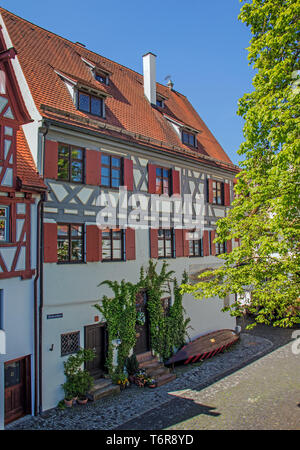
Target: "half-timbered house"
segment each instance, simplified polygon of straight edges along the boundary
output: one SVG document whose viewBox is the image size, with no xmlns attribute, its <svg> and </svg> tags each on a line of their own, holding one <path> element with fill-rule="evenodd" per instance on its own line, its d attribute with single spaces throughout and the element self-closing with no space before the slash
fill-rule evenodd
<svg viewBox="0 0 300 450">
<path fill-rule="evenodd" d="M 28 94 L 34 123 L 25 130 L 38 168 L 48 186 L 49 194 L 43 209 L 43 233 L 44 250 L 41 312 L 42 384 L 40 401 L 42 409 L 53 408 L 62 397 L 61 385 L 64 381 L 63 364 L 67 355 L 74 353 L 79 347 L 94 348 L 98 356 L 88 370 L 101 377 L 105 366 L 105 322 L 92 306 L 105 294 L 112 294 L 107 288 L 98 286 L 104 280 L 126 280 L 136 282 L 142 265 L 146 266 L 150 257 L 161 263 L 166 259 L 179 280 L 185 269 L 192 278 L 204 269 L 220 264 L 217 254 L 232 250 L 231 240 L 226 246 L 216 245 L 214 241 L 217 220 L 226 215 L 233 197 L 233 182 L 237 169 L 184 95 L 176 91 L 171 80 L 167 86 L 157 83 L 155 74 L 156 56 L 149 52 L 143 56 L 143 75 L 86 49 L 82 44 L 74 43 L 30 23 L 0 8 L 2 24 L 6 31 L 6 37 L 18 51 L 19 75 Z M 185 296 L 184 305 L 187 315 L 191 318 L 192 338 L 217 329 L 235 327 L 235 319 L 220 311 L 224 302 L 217 298 L 197 301 L 191 296 Z M 183 228 L 174 222 L 166 226 L 170 205 L 167 199 L 172 196 L 176 199 L 191 198 L 191 211 L 187 214 L 190 226 Z M 139 354 L 150 350 L 148 321 L 138 334 L 135 352 Z M 156 198 L 164 198 L 157 223 L 154 211 Z M 193 235 L 200 221 L 204 229 L 200 235 Z M 126 187 L 123 201 L 119 195 L 119 186 Z M 146 295 L 138 307 L 145 308 Z M 130 221 L 127 227 L 122 225 L 129 217 Z M 163 302 L 171 303 L 171 297 Z"/>
<path fill-rule="evenodd" d="M 31 118 L 26 107 L 13 67 L 12 62 L 16 56 L 15 48 L 7 48 L 0 28 L 0 332 L 1 345 L 0 358 L 0 429 L 6 423 L 28 413 L 32 414 L 34 405 L 35 379 L 34 318 L 37 318 L 34 297 L 34 279 L 36 272 L 37 205 L 46 187 L 38 174 L 22 128 L 31 122 Z"/>
</svg>

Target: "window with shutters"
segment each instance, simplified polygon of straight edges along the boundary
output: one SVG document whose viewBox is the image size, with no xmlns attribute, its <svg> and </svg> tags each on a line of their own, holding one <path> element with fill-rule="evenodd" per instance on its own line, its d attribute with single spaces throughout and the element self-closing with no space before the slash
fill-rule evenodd
<svg viewBox="0 0 300 450">
<path fill-rule="evenodd" d="M 123 174 L 122 173 L 122 159 L 119 157 L 105 154 L 101 154 L 101 185 L 105 187 L 118 188 L 122 183 Z"/>
<path fill-rule="evenodd" d="M 194 257 L 203 257 L 203 240 L 200 236 L 200 232 L 198 231 L 192 230 L 188 232 L 189 248 L 189 256 Z"/>
<path fill-rule="evenodd" d="M 160 195 L 163 194 L 170 195 L 170 170 L 165 168 L 160 167 L 156 167 L 156 191 L 155 193 Z"/>
<path fill-rule="evenodd" d="M 84 150 L 81 148 L 75 147 L 65 144 L 59 144 L 58 149 L 58 169 L 57 178 L 60 180 L 72 182 L 77 183 L 84 183 Z"/>
<path fill-rule="evenodd" d="M 170 258 L 174 257 L 173 233 L 173 229 L 159 229 L 158 232 L 158 258 Z"/>
<path fill-rule="evenodd" d="M 80 263 L 84 262 L 84 226 L 81 224 L 69 224 L 57 223 L 57 259 L 59 263 Z"/>
<path fill-rule="evenodd" d="M 212 184 L 213 200 L 213 204 L 220 205 L 224 205 L 224 184 L 223 182 L 215 181 L 213 179 Z"/>
<path fill-rule="evenodd" d="M 108 228 L 102 231 L 102 261 L 120 261 L 124 260 L 124 231 L 119 229 L 110 229 Z"/>
</svg>

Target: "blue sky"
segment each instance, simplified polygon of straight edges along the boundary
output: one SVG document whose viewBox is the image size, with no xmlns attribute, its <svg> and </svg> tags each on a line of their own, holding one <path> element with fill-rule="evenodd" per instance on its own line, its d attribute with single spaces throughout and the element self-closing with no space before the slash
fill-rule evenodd
<svg viewBox="0 0 300 450">
<path fill-rule="evenodd" d="M 157 55 L 157 81 L 164 84 L 166 75 L 171 75 L 176 90 L 185 94 L 235 164 L 242 158 L 236 153 L 243 139 L 243 120 L 236 115 L 238 99 L 245 93 L 252 90 L 253 69 L 248 65 L 247 50 L 251 37 L 250 30 L 237 19 L 242 4 L 237 0 L 187 0 L 183 2 L 178 0 L 167 1 L 155 0 L 110 0 L 106 1 L 92 0 L 85 1 L 55 0 L 48 2 L 38 2 L 31 0 L 1 0 L 2 7 L 38 25 L 62 36 L 74 42 L 78 41 L 85 44 L 87 48 L 132 69 L 142 73 L 142 55 L 150 50 Z"/>
</svg>

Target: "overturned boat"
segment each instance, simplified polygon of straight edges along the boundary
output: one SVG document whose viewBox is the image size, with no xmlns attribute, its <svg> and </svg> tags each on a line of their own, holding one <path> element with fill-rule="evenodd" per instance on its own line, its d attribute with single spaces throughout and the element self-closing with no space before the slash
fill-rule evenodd
<svg viewBox="0 0 300 450">
<path fill-rule="evenodd" d="M 239 334 L 233 330 L 227 329 L 224 329 L 215 331 L 199 337 L 184 346 L 165 363 L 167 365 L 174 365 L 177 363 L 186 364 L 193 363 L 210 358 L 222 352 L 239 340 Z"/>
</svg>

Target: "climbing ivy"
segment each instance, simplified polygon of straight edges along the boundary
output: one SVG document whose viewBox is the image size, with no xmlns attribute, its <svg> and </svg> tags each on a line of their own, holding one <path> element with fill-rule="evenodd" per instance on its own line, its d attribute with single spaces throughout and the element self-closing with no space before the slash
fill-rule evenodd
<svg viewBox="0 0 300 450">
<path fill-rule="evenodd" d="M 93 306 L 101 312 L 107 323 L 109 345 L 106 364 L 111 378 L 123 373 L 125 362 L 136 342 L 136 325 L 137 321 L 136 298 L 139 291 L 145 289 L 147 293 L 147 308 L 149 316 L 150 327 L 151 347 L 153 351 L 165 360 L 169 358 L 176 350 L 184 345 L 190 319 L 185 317 L 185 311 L 182 304 L 182 295 L 176 279 L 172 277 L 175 271 L 167 271 L 168 264 L 164 261 L 159 274 L 156 269 L 158 264 L 150 260 L 147 270 L 141 268 L 139 281 L 135 284 L 123 280 L 119 283 L 118 281 L 105 281 L 98 286 L 105 285 L 110 287 L 115 295 L 111 298 L 103 296 L 101 303 Z M 161 300 L 165 294 L 171 295 L 173 290 L 174 302 L 169 310 L 169 314 L 165 314 Z M 119 339 L 117 366 L 113 368 L 113 343 L 115 339 Z M 187 274 L 184 272 L 182 283 L 187 282 Z"/>
</svg>

